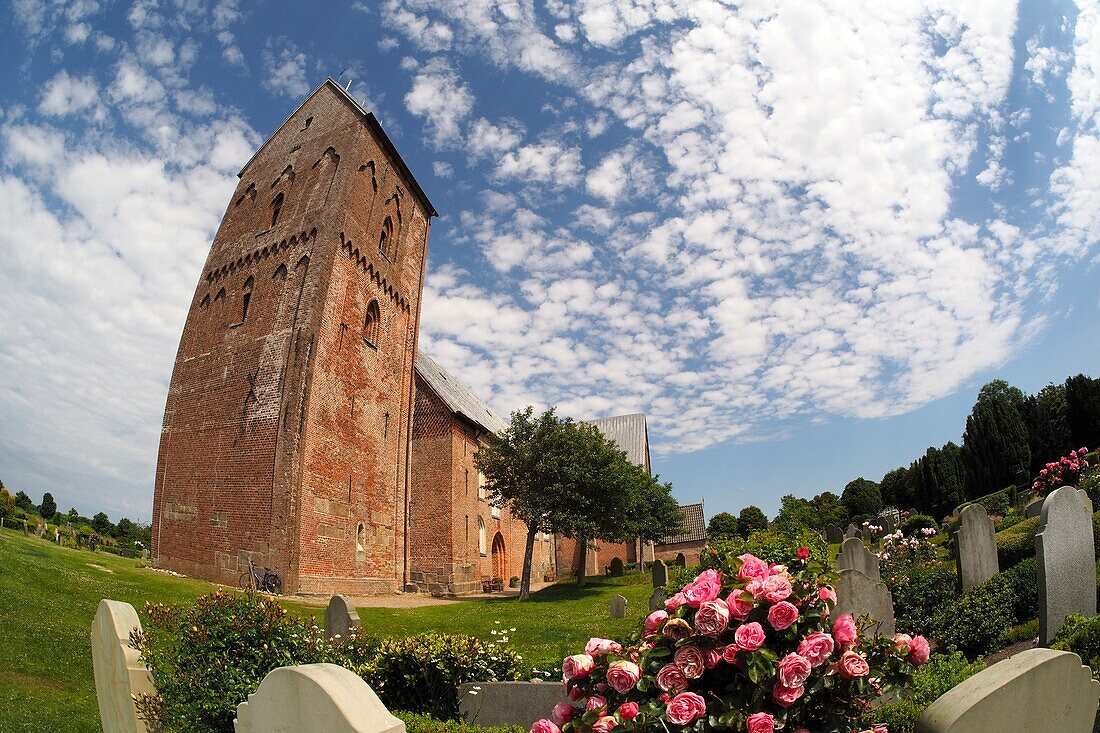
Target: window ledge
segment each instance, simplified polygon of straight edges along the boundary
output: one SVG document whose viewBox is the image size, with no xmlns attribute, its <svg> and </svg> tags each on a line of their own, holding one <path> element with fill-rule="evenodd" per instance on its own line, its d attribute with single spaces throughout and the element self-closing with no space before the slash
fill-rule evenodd
<svg viewBox="0 0 1100 733">
<path fill-rule="evenodd" d="M 378 347 L 373 343 L 369 340 L 366 337 L 360 338 L 364 344 L 377 352 Z"/>
<path fill-rule="evenodd" d="M 229 325 L 229 328 L 234 329 L 244 325 L 244 321 L 239 322 L 233 323 Z"/>
<path fill-rule="evenodd" d="M 487 557 L 487 554 L 485 552 L 481 552 L 480 555 L 482 558 Z"/>
</svg>

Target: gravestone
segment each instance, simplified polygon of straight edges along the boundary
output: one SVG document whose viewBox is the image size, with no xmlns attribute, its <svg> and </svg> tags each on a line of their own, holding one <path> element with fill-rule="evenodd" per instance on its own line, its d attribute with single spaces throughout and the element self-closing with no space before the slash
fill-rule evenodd
<svg viewBox="0 0 1100 733">
<path fill-rule="evenodd" d="M 833 524 L 827 524 L 825 528 L 826 540 L 827 544 L 841 544 L 844 539 L 844 533 L 840 528 Z"/>
<path fill-rule="evenodd" d="M 618 577 L 622 576 L 624 572 L 624 568 L 622 560 L 620 558 L 616 557 L 611 560 L 609 565 L 610 571 L 610 575 L 613 577 Z"/>
<path fill-rule="evenodd" d="M 932 703 L 919 718 L 914 730 L 918 733 L 1091 733 L 1100 695 L 1100 682 L 1091 679 L 1091 672 L 1077 655 L 1069 652 L 1038 648 L 1022 651 L 985 669 L 960 683 Z"/>
<path fill-rule="evenodd" d="M 341 595 L 333 595 L 324 613 L 324 626 L 327 639 L 331 639 L 337 636 L 345 637 L 350 629 L 360 627 L 360 621 L 355 605 L 348 597 Z"/>
<path fill-rule="evenodd" d="M 1041 501 L 1036 501 L 1028 505 L 1025 509 L 1025 518 L 1033 518 L 1041 515 L 1043 504 L 1045 502 Z"/>
<path fill-rule="evenodd" d="M 848 539 L 856 537 L 862 537 L 861 533 L 854 523 L 850 523 L 844 534 L 844 538 Z"/>
<path fill-rule="evenodd" d="M 564 684 L 559 682 L 483 682 L 462 684 L 458 689 L 460 715 L 467 723 L 491 727 L 522 726 L 526 731 L 536 720 L 548 718 L 555 705 L 568 700 Z"/>
<path fill-rule="evenodd" d="M 957 569 L 962 589 L 966 589 L 990 579 L 999 572 L 995 526 L 982 505 L 972 504 L 963 508 L 960 514 L 959 528 L 955 535 Z"/>
<path fill-rule="evenodd" d="M 1090 515 L 1094 513 L 1094 508 L 1093 504 L 1086 491 L 1082 489 L 1078 489 L 1077 492 L 1080 498 L 1083 502 L 1085 506 L 1087 511 Z"/>
<path fill-rule="evenodd" d="M 665 591 L 663 587 L 659 587 L 654 589 L 649 598 L 648 607 L 650 612 L 664 608 L 665 602 L 667 598 Z"/>
<path fill-rule="evenodd" d="M 327 733 L 405 733 L 405 724 L 390 713 L 365 681 L 350 670 L 331 664 L 310 664 L 274 669 L 266 675 L 257 690 L 238 706 L 234 723 L 234 733 L 296 733 L 308 731 L 323 731 Z"/>
<path fill-rule="evenodd" d="M 616 619 L 625 618 L 626 614 L 627 600 L 623 595 L 616 595 L 611 599 L 610 606 L 610 610 L 611 618 Z"/>
<path fill-rule="evenodd" d="M 858 570 L 869 578 L 877 581 L 881 579 L 878 557 L 867 549 L 862 540 L 855 538 L 851 538 L 844 541 L 836 558 L 836 567 L 838 571 L 848 569 Z"/>
<path fill-rule="evenodd" d="M 24 535 L 25 536 L 29 536 L 29 531 L 28 526 L 26 521 L 24 521 L 22 525 L 22 531 Z"/>
<path fill-rule="evenodd" d="M 883 526 L 883 534 L 893 534 L 897 529 L 897 523 L 893 516 L 887 516 L 880 519 Z"/>
<path fill-rule="evenodd" d="M 857 618 L 862 615 L 868 615 L 878 622 L 878 626 L 872 626 L 870 630 L 875 636 L 892 636 L 895 632 L 895 622 L 893 608 L 892 595 L 883 583 L 866 575 L 858 570 L 847 569 L 840 571 L 835 588 L 838 599 L 834 613 L 834 618 L 847 613 Z"/>
<path fill-rule="evenodd" d="M 663 560 L 658 559 L 654 563 L 652 569 L 652 582 L 653 586 L 663 588 L 668 582 L 668 571 L 667 566 Z"/>
<path fill-rule="evenodd" d="M 675 559 L 674 564 L 681 568 L 686 568 L 687 564 L 686 557 L 683 553 L 678 553 Z"/>
<path fill-rule="evenodd" d="M 1094 544 L 1092 518 L 1074 487 L 1065 486 L 1052 492 L 1044 499 L 1039 529 L 1035 537 L 1039 603 L 1040 628 L 1039 639 L 1041 645 L 1048 646 L 1068 615 L 1081 614 L 1090 617 L 1097 614 Z"/>
<path fill-rule="evenodd" d="M 99 603 L 90 634 L 93 669 L 97 700 L 104 733 L 146 733 L 147 727 L 137 713 L 134 696 L 144 694 L 153 695 L 156 691 L 150 673 L 140 659 L 139 652 L 131 646 L 129 637 L 132 630 L 142 631 L 141 623 L 133 606 L 128 603 L 104 599 Z"/>
</svg>

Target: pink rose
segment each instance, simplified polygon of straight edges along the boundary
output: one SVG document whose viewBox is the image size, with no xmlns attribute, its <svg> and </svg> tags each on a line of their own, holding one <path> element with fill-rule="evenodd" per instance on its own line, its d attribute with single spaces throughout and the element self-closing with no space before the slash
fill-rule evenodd
<svg viewBox="0 0 1100 733">
<path fill-rule="evenodd" d="M 691 627 L 685 619 L 673 618 L 667 621 L 664 626 L 662 632 L 665 637 L 675 641 L 690 637 L 693 632 Z"/>
<path fill-rule="evenodd" d="M 681 670 L 685 678 L 690 679 L 697 679 L 702 676 L 706 668 L 706 662 L 705 655 L 699 647 L 690 645 L 682 647 L 676 651 L 674 658 L 674 662 Z"/>
<path fill-rule="evenodd" d="M 730 614 L 729 608 L 725 601 L 719 599 L 704 602 L 700 605 L 694 620 L 697 631 L 705 635 L 716 637 L 728 628 Z"/>
<path fill-rule="evenodd" d="M 530 733 L 561 733 L 560 728 L 550 720 L 542 719 L 535 722 L 530 729 Z"/>
<path fill-rule="evenodd" d="M 619 708 L 618 713 L 623 720 L 632 720 L 639 714 L 639 705 L 635 702 L 625 702 Z"/>
<path fill-rule="evenodd" d="M 666 692 L 676 691 L 686 689 L 687 685 L 687 679 L 679 666 L 670 663 L 661 668 L 656 675 L 655 682 L 660 689 Z"/>
<path fill-rule="evenodd" d="M 646 634 L 654 634 L 668 619 L 668 612 L 663 610 L 655 610 L 645 618 L 645 624 Z"/>
<path fill-rule="evenodd" d="M 763 583 L 763 590 L 762 595 L 769 603 L 777 603 L 785 600 L 792 594 L 792 588 L 791 584 L 787 578 L 781 575 L 771 575 Z"/>
<path fill-rule="evenodd" d="M 912 643 L 912 637 L 906 634 L 900 633 L 896 633 L 892 639 L 896 649 L 902 651 L 902 656 L 908 656 L 911 643 Z"/>
<path fill-rule="evenodd" d="M 749 733 L 773 733 L 775 722 L 773 716 L 764 712 L 760 712 L 749 716 L 746 720 L 746 728 Z"/>
<path fill-rule="evenodd" d="M 845 614 L 836 619 L 833 625 L 833 637 L 836 642 L 842 645 L 853 644 L 857 641 L 857 631 L 854 620 L 851 614 Z"/>
<path fill-rule="evenodd" d="M 607 704 L 605 698 L 598 695 L 594 695 L 589 697 L 586 704 L 586 712 L 589 712 L 601 710 L 605 708 Z"/>
<path fill-rule="evenodd" d="M 618 721 L 612 716 L 604 716 L 599 718 L 596 722 L 592 724 L 592 730 L 596 733 L 608 733 L 618 726 Z"/>
<path fill-rule="evenodd" d="M 703 572 L 691 583 L 682 590 L 687 605 L 697 609 L 705 602 L 717 599 L 721 590 L 721 576 L 716 570 L 708 569 Z"/>
<path fill-rule="evenodd" d="M 772 696 L 774 701 L 781 706 L 785 708 L 789 707 L 795 703 L 803 694 L 805 690 L 804 686 L 790 687 L 785 686 L 781 683 L 777 682 L 773 687 Z"/>
<path fill-rule="evenodd" d="M 683 592 L 679 592 L 674 595 L 665 601 L 665 610 L 670 613 L 686 603 L 686 597 Z"/>
<path fill-rule="evenodd" d="M 798 654 L 808 659 L 812 666 L 816 667 L 824 663 L 833 652 L 835 648 L 834 640 L 830 634 L 823 632 L 815 632 L 808 635 L 800 644 L 798 648 Z"/>
<path fill-rule="evenodd" d="M 769 575 L 787 575 L 787 567 L 783 564 L 776 563 L 770 565 L 769 570 Z"/>
<path fill-rule="evenodd" d="M 726 662 L 730 664 L 736 663 L 736 655 L 739 650 L 737 643 L 727 645 L 722 652 L 722 659 Z"/>
<path fill-rule="evenodd" d="M 750 600 L 742 600 L 742 591 L 736 590 L 728 596 L 726 600 L 731 616 L 743 622 L 755 606 L 754 602 Z"/>
<path fill-rule="evenodd" d="M 606 674 L 606 678 L 609 685 L 621 694 L 625 694 L 636 686 L 641 677 L 641 670 L 637 664 L 624 660 L 620 660 L 611 663 Z"/>
<path fill-rule="evenodd" d="M 765 638 L 765 633 L 763 627 L 757 622 L 750 622 L 737 628 L 734 635 L 735 642 L 740 649 L 746 651 L 754 651 L 758 649 L 763 645 Z"/>
<path fill-rule="evenodd" d="M 832 586 L 827 585 L 819 588 L 818 593 L 819 599 L 831 601 L 834 605 L 837 603 L 837 596 L 835 591 Z"/>
<path fill-rule="evenodd" d="M 592 656 L 586 653 L 586 654 L 573 655 L 565 658 L 562 665 L 563 673 L 563 681 L 568 682 L 588 676 L 592 671 L 594 667 L 594 660 Z"/>
<path fill-rule="evenodd" d="M 909 650 L 909 662 L 916 666 L 921 666 L 929 661 L 930 653 L 929 643 L 923 636 L 919 635 L 912 638 Z"/>
<path fill-rule="evenodd" d="M 780 631 L 787 629 L 798 619 L 799 615 L 798 609 L 791 603 L 787 601 L 781 601 L 770 608 L 768 612 L 768 621 L 773 628 Z"/>
<path fill-rule="evenodd" d="M 613 640 L 597 638 L 591 638 L 586 645 L 585 649 L 585 653 L 593 656 L 600 655 L 604 655 L 609 653 L 622 654 L 622 646 Z"/>
<path fill-rule="evenodd" d="M 752 594 L 754 599 L 759 599 L 763 596 L 764 590 L 764 581 L 756 578 L 751 578 L 746 584 L 744 590 L 746 592 Z"/>
<path fill-rule="evenodd" d="M 687 725 L 706 714 L 706 703 L 700 695 L 690 692 L 683 692 L 672 699 L 666 710 L 666 717 L 668 721 L 677 725 Z"/>
<path fill-rule="evenodd" d="M 872 728 L 872 733 L 889 733 L 888 727 L 884 725 L 877 725 Z"/>
<path fill-rule="evenodd" d="M 869 672 L 869 666 L 865 659 L 857 653 L 853 651 L 846 651 L 840 659 L 838 668 L 841 676 L 847 679 L 852 679 L 866 676 Z"/>
<path fill-rule="evenodd" d="M 757 579 L 762 581 L 770 575 L 770 569 L 767 563 L 747 553 L 738 557 L 743 562 L 738 572 L 738 577 L 744 580 Z"/>
<path fill-rule="evenodd" d="M 714 669 L 722 660 L 722 653 L 718 650 L 713 648 L 704 649 L 705 664 L 707 669 Z"/>
<path fill-rule="evenodd" d="M 780 660 L 777 666 L 777 673 L 779 681 L 783 686 L 789 688 L 802 687 L 810 675 L 812 667 L 810 660 L 798 654 L 791 654 L 787 655 Z"/>
<path fill-rule="evenodd" d="M 585 696 L 585 691 L 580 688 L 580 687 L 569 687 L 568 694 L 569 700 L 576 702 L 584 700 Z"/>
<path fill-rule="evenodd" d="M 552 709 L 551 718 L 554 723 L 560 726 L 572 720 L 576 714 L 576 710 L 573 706 L 566 702 L 560 702 Z"/>
</svg>

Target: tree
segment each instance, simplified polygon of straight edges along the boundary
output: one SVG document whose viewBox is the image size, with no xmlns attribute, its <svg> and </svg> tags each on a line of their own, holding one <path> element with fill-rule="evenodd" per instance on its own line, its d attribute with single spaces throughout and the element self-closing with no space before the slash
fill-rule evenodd
<svg viewBox="0 0 1100 733">
<path fill-rule="evenodd" d="M 1046 385 L 1037 395 L 1027 397 L 1021 408 L 1021 414 L 1027 431 L 1031 462 L 1029 469 L 1030 476 L 1037 476 L 1046 463 L 1057 460 L 1077 445 L 1072 445 L 1067 419 L 1066 385 Z"/>
<path fill-rule="evenodd" d="M 707 533 L 709 540 L 732 539 L 738 536 L 738 522 L 737 517 L 728 512 L 722 512 L 713 515 L 708 524 Z"/>
<path fill-rule="evenodd" d="M 138 533 L 139 529 L 137 525 L 130 519 L 123 517 L 119 521 L 115 527 L 113 536 L 120 541 L 133 541 Z"/>
<path fill-rule="evenodd" d="M 908 490 L 908 484 L 906 480 L 907 468 L 899 467 L 885 474 L 880 483 L 880 491 L 884 506 L 894 506 L 900 509 L 904 509 L 912 506 L 912 497 Z"/>
<path fill-rule="evenodd" d="M 878 483 L 859 477 L 848 483 L 845 487 L 841 497 L 842 502 L 848 510 L 850 516 L 867 515 L 876 516 L 882 511 L 883 505 L 881 490 Z"/>
<path fill-rule="evenodd" d="M 1018 472 L 1027 472 L 1030 467 L 1030 453 L 1027 430 L 1021 415 L 1025 399 L 1022 393 L 1002 380 L 994 380 L 982 388 L 967 420 L 963 440 L 964 457 L 967 470 L 967 497 L 977 497 L 1016 484 Z"/>
<path fill-rule="evenodd" d="M 842 502 L 841 497 L 830 491 L 826 491 L 810 500 L 811 505 L 818 516 L 818 520 L 821 528 L 828 524 L 832 524 L 838 527 L 844 527 L 849 522 L 849 512 Z"/>
<path fill-rule="evenodd" d="M 15 503 L 17 508 L 22 510 L 25 512 L 34 512 L 34 506 L 32 501 L 28 495 L 23 491 L 18 491 L 15 496 Z"/>
<path fill-rule="evenodd" d="M 43 496 L 42 502 L 39 508 L 39 512 L 44 519 L 48 521 L 54 518 L 57 513 L 57 506 L 53 496 L 50 492 L 46 492 Z"/>
<path fill-rule="evenodd" d="M 1067 427 L 1069 431 L 1072 444 L 1069 449 L 1084 447 L 1090 450 L 1096 450 L 1100 445 L 1100 379 L 1092 379 L 1082 373 L 1067 379 L 1065 385 Z"/>
<path fill-rule="evenodd" d="M 754 532 L 768 529 L 768 521 L 766 516 L 757 506 L 751 505 L 742 509 L 738 516 L 738 534 L 742 537 L 746 538 Z"/>
<path fill-rule="evenodd" d="M 781 508 L 774 521 L 774 529 L 781 533 L 791 535 L 800 533 L 803 529 L 821 529 L 824 525 L 820 524 L 818 515 L 810 501 L 789 494 L 781 497 Z"/>
<path fill-rule="evenodd" d="M 0 517 L 6 518 L 13 517 L 16 509 L 15 498 L 0 484 Z"/>
<path fill-rule="evenodd" d="M 99 512 L 93 516 L 91 523 L 92 528 L 99 534 L 105 536 L 113 534 L 114 526 L 110 521 L 107 515 L 103 512 Z"/>
</svg>

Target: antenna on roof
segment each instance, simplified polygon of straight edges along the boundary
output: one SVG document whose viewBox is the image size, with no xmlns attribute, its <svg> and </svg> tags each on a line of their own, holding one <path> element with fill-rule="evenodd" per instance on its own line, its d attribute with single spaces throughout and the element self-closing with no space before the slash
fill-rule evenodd
<svg viewBox="0 0 1100 733">
<path fill-rule="evenodd" d="M 348 91 L 349 88 L 352 83 L 352 79 L 349 78 L 349 80 L 345 86 L 345 91 Z"/>
<path fill-rule="evenodd" d="M 337 80 L 340 80 L 344 74 L 348 72 L 348 67 L 344 67 L 337 76 Z M 350 77 L 348 81 L 344 87 L 344 91 L 347 92 L 350 88 L 352 81 Z"/>
</svg>

